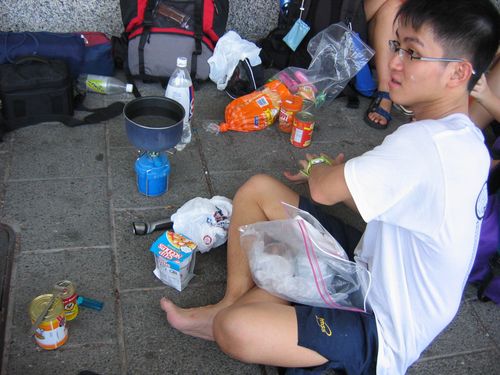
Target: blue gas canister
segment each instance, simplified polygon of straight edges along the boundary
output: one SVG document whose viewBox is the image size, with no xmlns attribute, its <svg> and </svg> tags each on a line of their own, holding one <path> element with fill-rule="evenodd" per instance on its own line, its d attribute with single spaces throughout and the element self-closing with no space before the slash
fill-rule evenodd
<svg viewBox="0 0 500 375">
<path fill-rule="evenodd" d="M 148 152 L 150 153 L 145 153 L 138 158 L 135 163 L 135 169 L 137 177 L 137 185 L 139 192 L 147 196 L 160 196 L 168 190 L 168 180 L 170 172 L 170 164 L 167 156 L 165 152 L 156 153 Z"/>
</svg>

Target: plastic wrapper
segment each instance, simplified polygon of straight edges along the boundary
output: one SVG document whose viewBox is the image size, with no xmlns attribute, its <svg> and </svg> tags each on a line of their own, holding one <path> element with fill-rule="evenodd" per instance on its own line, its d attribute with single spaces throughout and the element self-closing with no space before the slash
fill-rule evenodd
<svg viewBox="0 0 500 375">
<path fill-rule="evenodd" d="M 257 286 L 272 294 L 289 301 L 314 306 L 367 312 L 368 308 L 366 301 L 371 282 L 371 275 L 367 269 L 349 260 L 343 248 L 322 226 L 316 219 L 306 212 L 292 206 L 284 205 L 290 216 L 290 219 L 263 222 L 242 226 L 240 230 L 242 248 L 246 251 L 253 278 Z"/>
<path fill-rule="evenodd" d="M 176 233 L 180 233 L 187 237 L 196 243 L 198 250 L 203 253 L 208 251 L 225 243 L 227 239 L 227 229 L 228 229 L 232 212 L 232 201 L 225 197 L 219 196 L 215 196 L 210 199 L 198 197 L 191 199 L 178 209 L 171 217 L 173 224 L 173 228 Z"/>
<path fill-rule="evenodd" d="M 366 65 L 375 52 L 361 40 L 358 35 L 343 23 L 336 23 L 321 31 L 309 41 L 307 49 L 313 60 L 307 69 L 289 67 L 276 74 L 272 79 L 278 79 L 285 84 L 292 94 L 300 95 L 305 99 L 313 101 L 316 109 L 331 102 L 345 87 L 350 80 Z"/>
<path fill-rule="evenodd" d="M 220 123 L 218 131 L 223 132 L 230 130 L 244 132 L 250 132 L 264 129 L 274 123 L 277 118 L 282 100 L 287 96 L 291 94 L 283 83 L 278 80 L 272 80 L 264 85 L 262 89 L 257 90 L 251 93 L 240 97 L 234 100 L 226 106 L 225 113 L 225 122 Z"/>
</svg>

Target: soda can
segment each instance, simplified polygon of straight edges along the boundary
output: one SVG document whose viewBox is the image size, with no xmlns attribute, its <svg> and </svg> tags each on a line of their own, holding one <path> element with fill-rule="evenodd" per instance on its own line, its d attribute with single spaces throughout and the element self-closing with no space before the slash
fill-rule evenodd
<svg viewBox="0 0 500 375">
<path fill-rule="evenodd" d="M 62 288 L 62 291 L 60 296 L 63 302 L 65 315 L 67 321 L 70 321 L 77 317 L 79 311 L 77 301 L 77 297 L 75 286 L 71 281 L 67 280 L 63 280 L 56 283 L 56 287 Z"/>
<path fill-rule="evenodd" d="M 304 148 L 309 146 L 311 142 L 312 138 L 312 134 L 314 129 L 314 116 L 310 112 L 302 111 L 296 114 L 294 120 L 290 141 L 293 146 L 300 148 Z"/>
<path fill-rule="evenodd" d="M 46 311 L 45 315 L 37 326 L 34 335 L 35 342 L 42 348 L 48 350 L 56 349 L 65 344 L 68 337 L 68 332 L 62 299 L 58 297 L 54 298 L 52 294 L 45 294 L 37 297 L 32 301 L 29 307 L 29 314 L 33 325 L 41 315 Z M 46 310 L 48 304 L 52 304 L 48 308 L 47 312 Z"/>
</svg>

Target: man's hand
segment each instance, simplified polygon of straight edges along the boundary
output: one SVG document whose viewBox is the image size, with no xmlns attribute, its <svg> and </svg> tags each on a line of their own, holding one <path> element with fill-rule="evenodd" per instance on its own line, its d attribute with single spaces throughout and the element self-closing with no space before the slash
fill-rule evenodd
<svg viewBox="0 0 500 375">
<path fill-rule="evenodd" d="M 343 153 L 340 153 L 334 160 L 327 155 L 323 153 L 319 155 L 315 154 L 306 153 L 306 160 L 300 160 L 299 163 L 301 170 L 297 173 L 293 174 L 288 171 L 284 171 L 284 176 L 290 181 L 294 183 L 303 183 L 307 182 L 309 177 L 307 172 L 307 167 L 310 160 L 315 159 L 321 156 L 330 161 L 330 165 L 337 165 L 343 163 L 345 158 Z"/>
</svg>

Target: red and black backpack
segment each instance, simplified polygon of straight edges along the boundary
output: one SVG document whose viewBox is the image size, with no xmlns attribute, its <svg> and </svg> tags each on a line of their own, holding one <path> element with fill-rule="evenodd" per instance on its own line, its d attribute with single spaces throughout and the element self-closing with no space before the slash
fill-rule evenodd
<svg viewBox="0 0 500 375">
<path fill-rule="evenodd" d="M 176 67 L 177 57 L 182 56 L 187 57 L 192 79 L 204 80 L 208 78 L 210 69 L 207 60 L 212 56 L 215 45 L 218 40 L 225 32 L 229 7 L 228 0 L 120 0 L 122 18 L 128 43 L 127 62 L 128 69 L 132 76 L 147 80 L 154 79 L 165 80 L 172 74 Z"/>
</svg>

